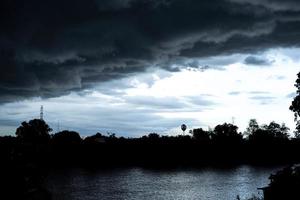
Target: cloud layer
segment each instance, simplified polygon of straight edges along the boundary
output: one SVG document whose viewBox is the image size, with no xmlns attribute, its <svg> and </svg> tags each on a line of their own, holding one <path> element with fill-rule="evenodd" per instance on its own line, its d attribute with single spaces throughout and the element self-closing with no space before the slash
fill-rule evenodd
<svg viewBox="0 0 300 200">
<path fill-rule="evenodd" d="M 88 1 L 80 0 L 47 0 L 43 1 L 35 0 L 22 1 L 16 0 L 2 0 L 0 4 L 0 99 L 0 103 L 9 102 L 37 96 L 44 98 L 61 96 L 73 91 L 81 91 L 85 89 L 95 87 L 98 83 L 123 78 L 146 70 L 150 67 L 158 67 L 171 71 L 181 70 L 173 66 L 199 58 L 236 53 L 257 52 L 273 47 L 280 47 L 299 46 L 300 25 L 300 3 L 295 0 L 284 1 L 274 0 L 207 0 L 203 1 L 191 0 L 95 0 Z"/>
<path fill-rule="evenodd" d="M 294 84 L 299 68 L 300 60 L 286 49 L 275 49 L 258 55 L 263 58 L 274 61 L 267 67 L 251 67 L 243 62 L 250 55 L 233 55 L 202 59 L 177 73 L 168 72 L 161 69 L 147 69 L 147 73 L 141 73 L 129 77 L 103 82 L 94 88 L 75 92 L 60 97 L 44 99 L 38 98 L 17 102 L 9 103 L 0 106 L 0 135 L 14 134 L 20 122 L 34 118 L 38 118 L 40 105 L 44 105 L 44 118 L 55 131 L 66 129 L 78 131 L 83 135 L 89 135 L 98 132 L 104 133 L 113 132 L 123 136 L 138 136 L 152 132 L 157 132 L 161 134 L 181 134 L 180 125 L 185 122 L 189 129 L 201 127 L 205 129 L 224 122 L 231 122 L 233 116 L 236 124 L 240 127 L 239 131 L 244 131 L 250 118 L 255 118 L 262 124 L 274 120 L 279 123 L 284 122 L 293 130 L 295 125 L 293 113 L 288 108 L 295 94 Z M 223 70 L 208 70 L 202 71 L 202 62 L 206 62 L 211 66 L 223 66 Z M 299 49 L 293 49 L 294 52 L 299 52 Z"/>
</svg>

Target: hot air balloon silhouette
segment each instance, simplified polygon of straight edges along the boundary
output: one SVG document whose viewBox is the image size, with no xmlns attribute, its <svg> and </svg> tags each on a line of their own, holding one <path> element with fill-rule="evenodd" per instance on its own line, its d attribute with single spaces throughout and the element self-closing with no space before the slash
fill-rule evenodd
<svg viewBox="0 0 300 200">
<path fill-rule="evenodd" d="M 187 130 L 187 126 L 184 124 L 181 125 L 181 129 L 183 132 L 184 135 L 186 128 Z"/>
</svg>

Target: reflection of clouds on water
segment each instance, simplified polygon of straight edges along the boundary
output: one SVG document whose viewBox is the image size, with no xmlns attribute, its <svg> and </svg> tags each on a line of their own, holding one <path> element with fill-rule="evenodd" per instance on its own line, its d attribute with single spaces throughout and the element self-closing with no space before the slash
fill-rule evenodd
<svg viewBox="0 0 300 200">
<path fill-rule="evenodd" d="M 216 169 L 211 168 L 195 169 L 154 170 L 138 168 L 134 168 L 90 171 L 79 170 L 75 170 L 67 172 L 63 171 L 54 171 L 48 176 L 46 185 L 53 194 L 54 199 L 65 200 L 77 199 L 75 200 L 118 199 L 138 200 L 143 199 L 147 200 L 158 199 L 168 200 L 195 199 L 222 200 L 235 199 L 238 194 L 242 199 L 250 197 L 254 194 L 258 194 L 258 187 L 266 186 L 269 182 L 268 178 L 271 173 L 277 170 L 277 168 L 265 168 L 246 166 L 241 166 L 236 168 Z M 65 191 L 63 197 L 61 191 Z"/>
</svg>

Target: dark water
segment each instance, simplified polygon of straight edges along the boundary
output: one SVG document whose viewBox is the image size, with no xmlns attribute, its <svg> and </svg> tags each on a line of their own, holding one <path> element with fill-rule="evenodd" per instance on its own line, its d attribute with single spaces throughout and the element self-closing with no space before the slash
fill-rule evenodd
<svg viewBox="0 0 300 200">
<path fill-rule="evenodd" d="M 266 186 L 269 182 L 268 178 L 271 173 L 279 169 L 279 167 L 271 168 L 265 168 L 249 166 L 241 166 L 236 168 L 226 169 L 217 169 L 213 168 L 195 169 L 159 170 L 152 170 L 140 168 L 129 168 L 106 170 L 89 171 L 80 169 L 75 169 L 66 171 L 58 170 L 51 172 L 46 180 L 46 184 L 48 188 L 52 193 L 54 200 L 104 200 L 108 199 L 141 200 L 153 199 L 158 200 L 173 200 L 190 199 L 213 200 L 235 200 L 238 194 L 242 199 L 251 197 L 253 194 L 259 196 L 263 195 L 256 188 Z"/>
</svg>

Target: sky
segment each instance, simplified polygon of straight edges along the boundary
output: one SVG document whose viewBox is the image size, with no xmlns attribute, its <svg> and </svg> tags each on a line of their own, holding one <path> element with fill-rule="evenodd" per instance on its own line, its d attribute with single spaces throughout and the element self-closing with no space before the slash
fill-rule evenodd
<svg viewBox="0 0 300 200">
<path fill-rule="evenodd" d="M 183 122 L 191 129 L 200 127 L 207 129 L 225 122 L 236 124 L 243 133 L 250 119 L 256 118 L 261 125 L 273 121 L 284 123 L 293 130 L 295 126 L 294 117 L 289 108 L 296 91 L 294 84 L 300 69 L 300 2 L 296 0 L 184 0 L 55 0 L 37 1 L 1 0 L 0 8 L 0 135 L 13 134 L 22 121 L 39 118 L 40 106 L 44 106 L 44 119 L 53 128 L 53 133 L 66 129 L 78 131 L 84 136 L 97 133 L 115 133 L 119 136 L 136 137 L 153 132 L 172 135 L 181 133 L 180 126 Z"/>
</svg>

